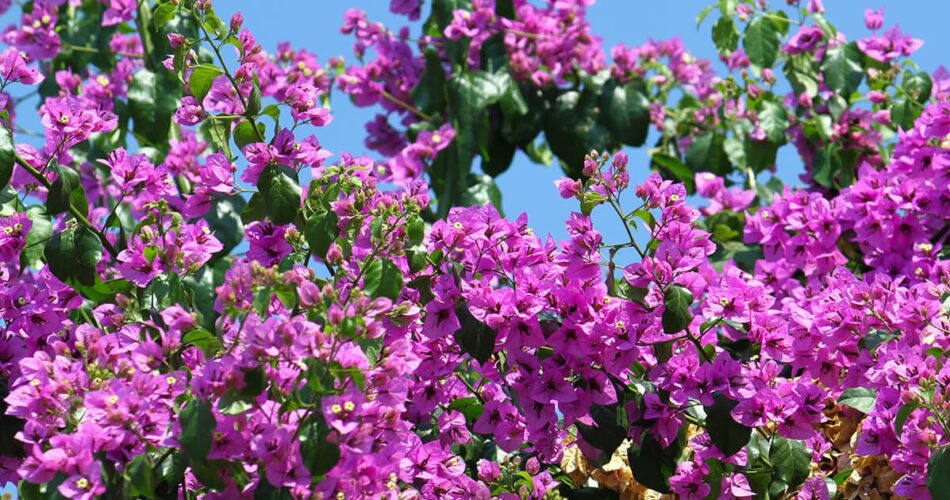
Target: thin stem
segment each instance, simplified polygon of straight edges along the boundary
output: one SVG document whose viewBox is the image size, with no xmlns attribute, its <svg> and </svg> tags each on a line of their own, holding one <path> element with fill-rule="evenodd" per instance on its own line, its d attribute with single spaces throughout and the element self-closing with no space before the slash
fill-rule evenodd
<svg viewBox="0 0 950 500">
<path fill-rule="evenodd" d="M 95 47 L 79 46 L 67 43 L 62 43 L 62 49 L 70 50 L 78 52 L 94 53 L 98 54 L 105 53 Z M 116 55 L 129 58 L 144 59 L 144 57 L 142 54 L 138 54 L 123 52 L 112 52 Z"/>
<path fill-rule="evenodd" d="M 421 118 L 427 121 L 431 121 L 432 117 L 423 112 L 411 104 L 408 103 L 391 94 L 387 90 L 382 90 L 382 95 L 388 100 L 411 112 Z"/>
<path fill-rule="evenodd" d="M 241 92 L 240 87 L 229 70 L 220 49 L 214 42 L 206 29 L 200 19 L 195 15 L 198 24 L 206 39 L 213 50 L 224 74 L 232 85 L 242 105 L 242 107 L 247 113 L 248 107 L 247 101 Z M 258 128 L 254 116 L 246 116 L 260 142 L 264 143 L 268 142 Z"/>
<path fill-rule="evenodd" d="M 94 224 L 77 208 L 73 206 L 71 200 L 67 203 L 69 212 L 81 225 L 85 226 L 96 234 L 100 239 L 104 248 L 108 251 L 113 258 L 117 258 L 118 253 L 108 240 L 103 232 L 96 228 Z M 52 185 L 49 180 L 31 165 L 18 155 L 14 158 L 18 165 L 29 173 L 48 190 L 52 190 Z"/>
</svg>

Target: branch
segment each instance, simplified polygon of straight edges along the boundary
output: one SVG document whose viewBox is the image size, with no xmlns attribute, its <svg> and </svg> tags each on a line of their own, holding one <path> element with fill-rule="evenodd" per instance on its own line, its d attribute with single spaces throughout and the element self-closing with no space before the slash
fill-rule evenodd
<svg viewBox="0 0 950 500">
<path fill-rule="evenodd" d="M 113 258 L 117 258 L 118 253 L 106 237 L 104 233 L 95 227 L 93 223 L 77 208 L 72 205 L 71 199 L 68 203 L 68 211 L 81 225 L 85 226 L 96 234 L 102 242 L 103 246 L 110 254 Z M 46 177 L 21 157 L 18 154 L 15 158 L 16 164 L 28 172 L 48 190 L 52 190 L 52 185 Z"/>
</svg>

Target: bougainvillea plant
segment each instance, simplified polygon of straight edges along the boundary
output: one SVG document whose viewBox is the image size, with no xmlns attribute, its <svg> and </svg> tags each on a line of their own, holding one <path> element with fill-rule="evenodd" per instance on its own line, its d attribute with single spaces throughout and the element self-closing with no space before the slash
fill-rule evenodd
<svg viewBox="0 0 950 500">
<path fill-rule="evenodd" d="M 950 71 L 919 72 L 908 58 L 923 42 L 884 25 L 883 11 L 866 11 L 867 32 L 852 40 L 828 23 L 820 0 L 773 9 L 765 1 L 723 0 L 701 12 L 727 72 L 694 57 L 676 39 L 605 51 L 584 16 L 592 0 L 393 0 L 389 8 L 412 23 L 426 17 L 416 38 L 408 26 L 394 31 L 352 9 L 340 29 L 355 37 L 355 65 L 285 45 L 265 52 L 237 15 L 223 22 L 208 0 L 35 0 L 19 3 L 23 21 L 2 31 L 0 86 L 0 483 L 15 483 L 21 498 L 636 498 L 664 492 L 686 498 L 851 498 L 861 495 L 950 498 L 950 264 Z M 553 188 L 575 206 L 564 242 L 534 234 L 525 216 L 504 218 L 494 177 L 508 169 L 517 150 L 538 162 L 558 160 L 566 175 Z M 329 153 L 314 134 L 329 122 L 332 90 L 380 112 L 366 127 L 367 156 Z M 774 175 L 778 151 L 791 143 L 805 167 L 799 188 L 784 187 Z M 16 122 L 34 90 L 43 132 L 32 138 Z M 623 239 L 609 242 L 590 221 L 593 210 L 617 215 Z M 621 147 L 649 145 L 650 165 L 631 165 Z M 632 168 L 653 170 L 642 184 L 629 186 Z"/>
</svg>

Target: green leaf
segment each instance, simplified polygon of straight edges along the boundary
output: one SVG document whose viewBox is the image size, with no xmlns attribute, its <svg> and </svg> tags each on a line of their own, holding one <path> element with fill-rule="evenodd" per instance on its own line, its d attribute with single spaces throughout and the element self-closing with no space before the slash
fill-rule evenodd
<svg viewBox="0 0 950 500">
<path fill-rule="evenodd" d="M 730 457 L 747 445 L 752 433 L 752 429 L 736 422 L 732 416 L 730 411 L 739 403 L 728 398 L 718 391 L 714 395 L 714 404 L 710 406 L 703 406 L 706 413 L 706 429 L 712 441 L 725 457 Z"/>
<path fill-rule="evenodd" d="M 146 139 L 153 145 L 166 145 L 171 124 L 171 119 L 178 106 L 178 97 L 180 93 L 180 87 L 172 72 L 164 72 L 158 74 L 143 69 L 135 73 L 128 91 L 129 112 L 134 122 L 134 130 L 137 136 Z"/>
<path fill-rule="evenodd" d="M 866 414 L 873 410 L 877 397 L 877 392 L 873 389 L 861 387 L 846 389 L 839 398 L 838 403 L 848 406 Z"/>
<path fill-rule="evenodd" d="M 315 213 L 308 219 L 304 234 L 312 254 L 321 259 L 325 259 L 330 246 L 337 237 L 339 232 L 339 219 L 335 212 L 331 211 L 320 211 Z"/>
<path fill-rule="evenodd" d="M 637 147 L 641 146 L 645 142 L 650 126 L 650 103 L 646 95 L 646 88 L 642 80 L 636 79 L 622 86 L 616 84 L 614 80 L 610 80 L 604 85 L 600 99 L 600 110 L 599 119 L 607 128 L 614 138 L 625 144 Z"/>
<path fill-rule="evenodd" d="M 691 170 L 689 177 L 692 178 L 692 172 L 697 172 L 708 171 L 721 176 L 728 175 L 732 169 L 724 147 L 724 139 L 721 135 L 710 132 L 707 132 L 694 138 L 687 149 L 685 158 L 685 162 Z"/>
<path fill-rule="evenodd" d="M 260 142 L 258 131 L 262 137 L 265 131 L 264 123 L 257 124 L 258 132 L 255 132 L 253 125 L 247 120 L 241 122 L 234 128 L 233 133 L 234 142 L 238 146 L 239 150 L 243 151 L 245 146 L 252 143 Z"/>
<path fill-rule="evenodd" d="M 225 198 L 216 200 L 211 204 L 211 209 L 204 217 L 215 236 L 222 244 L 224 248 L 218 255 L 226 255 L 242 241 L 243 237 L 244 226 L 241 217 L 242 212 L 247 203 L 241 195 L 236 194 Z"/>
<path fill-rule="evenodd" d="M 950 498 L 950 446 L 944 446 L 933 452 L 928 463 L 926 485 L 933 499 L 945 499 Z"/>
<path fill-rule="evenodd" d="M 811 463 L 811 454 L 805 446 L 804 441 L 788 439 L 775 434 L 769 452 L 769 461 L 773 468 L 773 475 L 786 484 L 788 491 L 792 491 L 802 484 L 809 475 Z"/>
<path fill-rule="evenodd" d="M 154 30 L 160 31 L 176 17 L 177 9 L 177 3 L 165 3 L 158 6 L 152 13 L 151 23 Z"/>
<path fill-rule="evenodd" d="M 72 193 L 76 190 L 82 190 L 79 174 L 71 168 L 64 166 L 55 167 L 57 174 L 57 179 L 53 182 L 47 198 L 47 213 L 50 215 L 56 215 L 68 211 L 72 200 Z M 88 207 L 75 207 L 84 213 Z"/>
<path fill-rule="evenodd" d="M 739 168 L 743 168 L 747 166 L 748 162 L 744 143 L 736 137 L 728 137 L 723 142 L 723 148 L 730 162 Z"/>
<path fill-rule="evenodd" d="M 302 191 L 296 179 L 296 172 L 287 167 L 270 165 L 262 173 L 258 181 L 258 188 L 263 197 L 268 216 L 274 224 L 283 225 L 288 224 L 294 221 L 300 208 L 301 196 Z"/>
<path fill-rule="evenodd" d="M 515 19 L 516 16 L 516 12 L 513 0 L 496 0 L 496 4 L 495 11 L 498 16 L 509 19 Z"/>
<path fill-rule="evenodd" d="M 491 176 L 483 175 L 469 174 L 466 178 L 467 186 L 463 192 L 459 204 L 462 206 L 485 206 L 489 204 L 495 207 L 498 212 L 503 215 L 503 210 L 501 196 L 501 192 Z"/>
<path fill-rule="evenodd" d="M 544 131 L 547 142 L 554 154 L 559 158 L 562 168 L 566 174 L 575 179 L 582 177 L 584 157 L 594 149 L 598 151 L 608 151 L 615 148 L 610 132 L 604 125 L 597 120 L 597 105 L 600 93 L 595 86 L 585 86 L 584 93 L 572 90 L 564 92 L 551 105 L 544 117 Z"/>
<path fill-rule="evenodd" d="M 670 334 L 674 334 L 686 329 L 692 320 L 692 315 L 689 309 L 693 301 L 693 296 L 691 292 L 682 286 L 676 285 L 672 285 L 665 293 L 664 301 L 665 305 L 662 317 L 662 323 L 665 333 Z"/>
<path fill-rule="evenodd" d="M 684 163 L 677 158 L 661 153 L 656 153 L 651 156 L 651 161 L 664 169 L 681 182 L 683 182 L 688 192 L 695 192 L 695 177 L 692 170 Z"/>
<path fill-rule="evenodd" d="M 589 444 L 601 452 L 597 456 L 589 458 L 598 464 L 604 464 L 610 461 L 614 453 L 627 437 L 627 430 L 618 416 L 617 407 L 598 405 L 591 405 L 590 413 L 596 425 L 587 425 L 577 421 L 575 425 L 581 437 Z"/>
<path fill-rule="evenodd" d="M 740 35 L 731 17 L 721 17 L 713 24 L 712 31 L 712 36 L 714 44 L 719 52 L 725 54 L 729 54 L 737 49 Z"/>
<path fill-rule="evenodd" d="M 231 128 L 232 119 L 213 119 L 205 122 L 207 127 L 208 134 L 211 140 L 218 150 L 222 152 L 228 157 L 232 159 L 233 155 L 230 144 Z"/>
<path fill-rule="evenodd" d="M 743 44 L 746 53 L 752 63 L 762 68 L 769 68 L 774 64 L 777 57 L 779 46 L 778 30 L 774 23 L 770 18 L 762 17 L 755 17 L 748 25 L 743 36 Z"/>
<path fill-rule="evenodd" d="M 833 150 L 834 145 L 830 144 L 824 148 L 816 150 L 812 162 L 812 175 L 816 183 L 825 187 L 832 187 L 834 184 L 834 179 L 841 166 L 841 162 L 839 157 Z"/>
<path fill-rule="evenodd" d="M 319 411 L 313 414 L 313 420 L 304 424 L 299 433 L 301 458 L 313 477 L 316 479 L 330 471 L 337 463 L 340 457 L 340 450 L 339 445 L 327 439 L 330 430 Z"/>
<path fill-rule="evenodd" d="M 74 235 L 74 247 L 76 267 L 75 272 L 75 277 L 81 284 L 90 286 L 94 284 L 97 276 L 96 267 L 102 260 L 102 243 L 98 235 L 84 226 L 80 226 L 76 228 Z"/>
<path fill-rule="evenodd" d="M 914 410 L 921 408 L 923 406 L 916 402 L 905 403 L 899 410 L 894 421 L 895 434 L 899 437 L 901 436 L 904 425 Z"/>
<path fill-rule="evenodd" d="M 461 346 L 463 351 L 471 356 L 478 362 L 483 364 L 491 358 L 495 348 L 495 342 L 498 332 L 477 319 L 471 313 L 466 303 L 461 303 L 456 308 L 456 313 L 460 323 L 460 328 L 454 335 L 456 342 Z"/>
<path fill-rule="evenodd" d="M 899 337 L 900 336 L 899 332 L 889 332 L 884 330 L 876 329 L 870 333 L 859 341 L 859 346 L 867 350 L 872 351 L 882 344 Z"/>
<path fill-rule="evenodd" d="M 102 259 L 102 245 L 97 235 L 90 230 L 83 226 L 68 228 L 52 237 L 47 243 L 44 252 L 44 256 L 53 274 L 65 283 L 70 284 L 76 283 L 87 286 L 95 285 L 97 277 L 96 266 Z"/>
<path fill-rule="evenodd" d="M 258 76 L 254 73 L 253 80 L 253 84 L 251 92 L 247 99 L 247 108 L 245 109 L 244 116 L 252 119 L 257 116 L 261 109 L 261 104 L 262 96 Z"/>
<path fill-rule="evenodd" d="M 444 111 L 446 102 L 445 93 L 446 78 L 444 66 L 437 52 L 433 50 L 426 50 L 424 55 L 425 59 L 425 66 L 417 84 L 412 90 L 410 95 L 417 107 L 429 113 Z"/>
<path fill-rule="evenodd" d="M 452 401 L 447 407 L 448 410 L 456 410 L 463 414 L 468 422 L 472 423 L 480 417 L 484 411 L 484 407 L 476 397 L 468 397 L 458 398 Z"/>
<path fill-rule="evenodd" d="M 716 5 L 709 5 L 702 10 L 697 16 L 696 19 L 697 29 L 698 29 L 711 12 L 716 8 Z"/>
<path fill-rule="evenodd" d="M 206 356 L 210 357 L 221 349 L 222 345 L 219 339 L 210 331 L 202 327 L 195 327 L 188 331 L 182 338 L 181 342 L 184 344 L 190 344 L 195 346 L 202 350 Z"/>
<path fill-rule="evenodd" d="M 264 199 L 264 195 L 258 192 L 252 194 L 247 203 L 241 212 L 241 219 L 245 225 L 255 221 L 259 221 L 264 219 L 267 214 L 267 208 Z"/>
<path fill-rule="evenodd" d="M 178 438 L 184 456 L 188 458 L 192 465 L 205 462 L 212 446 L 212 439 L 216 425 L 215 419 L 209 402 L 193 399 L 181 411 L 179 417 L 181 432 Z"/>
<path fill-rule="evenodd" d="M 902 88 L 908 95 L 918 103 L 923 104 L 928 100 L 931 94 L 933 82 L 929 74 L 925 72 L 919 72 L 915 73 L 910 71 L 905 71 L 903 75 L 903 81 Z"/>
<path fill-rule="evenodd" d="M 682 451 L 682 443 L 677 439 L 666 448 L 662 447 L 652 434 L 644 433 L 641 445 L 632 444 L 628 450 L 628 459 L 631 471 L 635 479 L 644 486 L 662 493 L 670 493 L 669 479 L 675 471 L 679 457 Z"/>
<path fill-rule="evenodd" d="M 774 102 L 766 100 L 762 102 L 760 111 L 758 113 L 759 123 L 769 140 L 774 143 L 780 144 L 785 142 L 786 135 L 786 131 L 788 127 L 788 117 L 784 106 Z"/>
<path fill-rule="evenodd" d="M 387 259 L 375 259 L 367 267 L 364 274 L 364 290 L 373 297 L 387 297 L 393 300 L 397 299 L 402 289 L 403 281 L 403 275 L 397 266 Z"/>
<path fill-rule="evenodd" d="M 53 231 L 53 225 L 42 206 L 34 206 L 27 209 L 26 213 L 32 224 L 30 230 L 25 239 L 25 246 L 21 254 L 21 265 L 32 267 L 40 267 L 44 249 L 44 243 L 51 238 Z"/>
<path fill-rule="evenodd" d="M 15 159 L 15 150 L 11 131 L 4 126 L 0 125 L 0 189 L 6 187 L 12 175 Z"/>
<path fill-rule="evenodd" d="M 858 89 L 864 77 L 864 70 L 862 66 L 863 56 L 855 41 L 847 44 L 835 46 L 828 49 L 821 67 L 826 85 L 832 90 L 847 98 Z"/>
<path fill-rule="evenodd" d="M 142 496 L 148 498 L 154 498 L 155 488 L 155 476 L 153 466 L 148 458 L 147 453 L 142 453 L 134 458 L 126 467 L 125 471 L 126 483 L 128 489 L 126 492 L 129 497 L 135 497 Z"/>
</svg>

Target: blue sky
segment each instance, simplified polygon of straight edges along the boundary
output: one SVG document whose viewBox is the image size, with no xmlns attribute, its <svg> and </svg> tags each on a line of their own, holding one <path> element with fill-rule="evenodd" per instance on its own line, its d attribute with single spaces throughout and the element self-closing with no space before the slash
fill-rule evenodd
<svg viewBox="0 0 950 500">
<path fill-rule="evenodd" d="M 323 63 L 331 56 L 343 56 L 352 61 L 352 37 L 342 35 L 339 31 L 344 12 L 353 6 L 366 10 L 371 19 L 382 21 L 394 31 L 406 23 L 406 19 L 388 13 L 389 0 L 364 0 L 349 2 L 334 0 L 215 0 L 214 4 L 221 18 L 227 19 L 238 9 L 244 13 L 245 25 L 250 28 L 266 50 L 273 51 L 279 41 L 287 41 L 316 53 Z M 663 39 L 679 36 L 696 57 L 716 60 L 716 53 L 710 38 L 711 19 L 698 29 L 695 20 L 697 13 L 715 0 L 669 0 L 665 2 L 638 0 L 600 0 L 589 9 L 588 17 L 595 33 L 603 37 L 605 49 L 617 44 L 637 45 L 649 39 Z M 925 41 L 925 45 L 913 56 L 921 68 L 931 72 L 944 62 L 950 68 L 950 59 L 941 56 L 941 48 L 950 47 L 950 30 L 946 30 L 946 19 L 950 19 L 950 2 L 875 1 L 866 3 L 853 0 L 826 0 L 828 18 L 843 32 L 853 39 L 866 36 L 862 13 L 865 7 L 885 7 L 886 27 L 896 22 L 904 30 Z M 566 237 L 564 222 L 571 211 L 578 210 L 576 202 L 561 199 L 552 183 L 561 176 L 560 167 L 536 165 L 519 153 L 511 168 L 497 179 L 503 194 L 504 209 L 510 218 L 527 211 L 530 223 L 539 235 L 550 233 L 560 239 Z M 345 95 L 336 90 L 333 101 L 334 121 L 327 127 L 315 130 L 323 146 L 335 152 L 365 153 L 363 124 L 373 116 L 377 108 L 362 109 L 354 107 Z M 802 166 L 791 146 L 786 146 L 779 157 L 779 176 L 787 184 L 795 185 Z M 622 228 L 613 214 L 602 208 L 594 213 L 596 223 L 609 241 L 616 241 L 622 233 Z M 628 149 L 632 182 L 642 181 L 648 173 L 646 149 Z M 23 125 L 36 130 L 39 126 L 31 111 L 25 108 L 32 105 L 28 102 L 23 104 L 19 114 Z M 11 11 L 0 17 L 0 27 L 16 21 Z M 412 27 L 418 34 L 419 22 Z M 655 135 L 646 141 L 652 145 Z"/>
<path fill-rule="evenodd" d="M 351 56 L 352 38 L 339 33 L 342 16 L 347 8 L 356 7 L 366 10 L 371 19 L 381 21 L 394 29 L 405 24 L 405 19 L 388 13 L 388 0 L 366 0 L 357 2 L 298 0 L 281 0 L 268 2 L 239 0 L 217 0 L 215 4 L 220 16 L 225 19 L 236 10 L 244 11 L 246 24 L 268 50 L 284 39 L 317 53 L 322 60 L 335 55 Z M 663 2 L 636 0 L 600 0 L 589 9 L 588 17 L 595 33 L 603 37 L 605 49 L 619 43 L 634 45 L 650 39 L 664 39 L 678 35 L 697 58 L 716 59 L 716 53 L 710 38 L 711 20 L 697 30 L 695 17 L 712 0 L 674 0 Z M 950 61 L 941 55 L 941 49 L 950 46 L 950 34 L 943 20 L 950 19 L 950 2 L 931 2 L 881 1 L 866 3 L 850 0 L 826 0 L 827 18 L 852 39 L 866 36 L 862 13 L 865 7 L 885 7 L 886 26 L 896 22 L 904 30 L 926 41 L 914 58 L 922 68 L 931 72 L 941 64 L 950 65 Z M 530 224 L 542 235 L 549 233 L 560 239 L 567 237 L 563 222 L 571 211 L 578 210 L 575 202 L 561 199 L 552 183 L 562 175 L 559 167 L 538 165 L 519 154 L 511 168 L 497 179 L 503 194 L 504 209 L 510 218 L 527 211 Z M 334 123 L 317 131 L 320 141 L 332 151 L 365 152 L 363 123 L 371 118 L 374 110 L 354 108 L 341 93 L 334 94 Z M 786 184 L 796 184 L 802 165 L 790 146 L 786 146 L 779 158 L 779 175 Z M 596 223 L 608 241 L 618 241 L 623 228 L 605 208 L 594 213 Z M 632 182 L 640 182 L 648 173 L 648 160 L 645 149 L 629 149 Z"/>
</svg>

